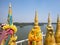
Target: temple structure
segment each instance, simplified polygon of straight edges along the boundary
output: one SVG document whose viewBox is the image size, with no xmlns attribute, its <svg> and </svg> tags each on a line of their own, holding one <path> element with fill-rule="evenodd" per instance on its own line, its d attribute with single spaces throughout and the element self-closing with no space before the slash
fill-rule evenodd
<svg viewBox="0 0 60 45">
<path fill-rule="evenodd" d="M 34 25 L 34 26 L 31 30 L 28 36 L 28 45 L 42 45 L 42 35 L 40 26 L 38 24 L 38 14 L 36 10 L 35 14 Z"/>
<path fill-rule="evenodd" d="M 58 15 L 57 19 L 57 23 L 56 28 L 55 36 L 56 44 L 59 45 L 60 45 L 60 19 Z"/>
<path fill-rule="evenodd" d="M 55 45 L 55 40 L 54 36 L 53 29 L 51 22 L 50 13 L 48 15 L 48 22 L 46 35 L 44 41 L 44 45 Z"/>
</svg>

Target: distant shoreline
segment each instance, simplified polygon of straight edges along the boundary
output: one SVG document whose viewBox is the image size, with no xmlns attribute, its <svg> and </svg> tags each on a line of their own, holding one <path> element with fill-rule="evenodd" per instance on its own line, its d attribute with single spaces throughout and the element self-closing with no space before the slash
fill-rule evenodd
<svg viewBox="0 0 60 45">
<path fill-rule="evenodd" d="M 12 24 L 17 25 L 33 25 L 35 23 L 31 22 L 33 23 L 23 23 L 15 22 Z M 39 25 L 42 24 L 48 24 L 46 23 L 39 23 Z M 55 24 L 57 23 L 53 23 L 51 24 Z M 2 24 L 1 22 L 0 25 Z"/>
<path fill-rule="evenodd" d="M 30 25 L 34 25 L 34 23 L 14 23 L 14 25 L 18 25 L 22 26 L 23 24 L 23 26 Z M 39 25 L 43 25 L 48 23 L 39 23 Z M 53 23 L 51 24 L 55 24 L 57 23 Z"/>
</svg>

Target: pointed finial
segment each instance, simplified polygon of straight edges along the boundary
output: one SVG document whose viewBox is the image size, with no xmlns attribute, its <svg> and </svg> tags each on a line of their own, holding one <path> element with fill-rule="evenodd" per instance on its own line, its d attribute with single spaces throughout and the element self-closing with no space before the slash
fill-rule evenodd
<svg viewBox="0 0 60 45">
<path fill-rule="evenodd" d="M 35 14 L 35 16 L 38 16 L 38 13 L 36 9 Z"/>
<path fill-rule="evenodd" d="M 57 22 L 60 22 L 60 18 L 58 13 L 57 18 Z"/>
<path fill-rule="evenodd" d="M 10 1 L 9 6 L 9 14 L 12 15 L 12 6 Z"/>
<path fill-rule="evenodd" d="M 39 12 L 35 11 L 35 21 L 38 21 L 38 13 Z"/>
<path fill-rule="evenodd" d="M 10 9 L 12 6 L 11 5 L 11 1 L 9 4 Z"/>
<path fill-rule="evenodd" d="M 8 18 L 8 24 L 11 25 L 13 24 L 12 15 L 12 8 L 10 7 L 12 7 L 11 3 L 9 3 L 9 7 Z"/>
<path fill-rule="evenodd" d="M 35 11 L 35 17 L 34 21 L 35 19 L 34 25 L 37 26 L 38 24 L 38 13 L 39 12 Z"/>
<path fill-rule="evenodd" d="M 48 13 L 48 25 L 51 26 L 51 22 L 50 13 Z"/>
</svg>

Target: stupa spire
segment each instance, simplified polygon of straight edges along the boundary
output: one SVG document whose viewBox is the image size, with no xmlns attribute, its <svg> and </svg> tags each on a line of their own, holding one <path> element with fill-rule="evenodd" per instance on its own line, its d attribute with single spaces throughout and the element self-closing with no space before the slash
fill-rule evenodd
<svg viewBox="0 0 60 45">
<path fill-rule="evenodd" d="M 48 26 L 51 26 L 51 22 L 50 13 L 48 15 Z"/>
<path fill-rule="evenodd" d="M 59 39 L 60 35 L 60 18 L 58 14 L 57 21 L 56 29 L 55 36 L 56 44 L 59 45 L 60 45 L 60 37 Z"/>
<path fill-rule="evenodd" d="M 53 27 L 51 23 L 52 23 L 51 20 L 50 13 L 48 13 L 48 21 L 47 30 L 52 29 L 53 31 Z"/>
<path fill-rule="evenodd" d="M 8 16 L 8 24 L 11 25 L 13 24 L 12 15 L 12 7 L 11 3 L 9 3 L 9 7 Z"/>
<path fill-rule="evenodd" d="M 55 40 L 53 32 L 53 28 L 51 23 L 50 12 L 48 15 L 48 21 L 47 30 L 45 38 L 44 45 L 55 45 Z"/>
<path fill-rule="evenodd" d="M 34 25 L 37 26 L 38 24 L 38 13 L 39 12 L 35 11 L 35 17 L 34 21 L 35 19 Z"/>
<path fill-rule="evenodd" d="M 12 7 L 10 2 L 9 5 L 10 9 Z"/>
<path fill-rule="evenodd" d="M 38 26 L 38 13 L 39 12 L 35 11 L 35 15 L 34 22 L 34 28 L 37 28 Z"/>
<path fill-rule="evenodd" d="M 58 13 L 57 19 L 57 23 L 60 23 L 60 18 Z"/>
<path fill-rule="evenodd" d="M 58 14 L 57 21 L 57 30 L 60 30 L 60 18 Z"/>
</svg>

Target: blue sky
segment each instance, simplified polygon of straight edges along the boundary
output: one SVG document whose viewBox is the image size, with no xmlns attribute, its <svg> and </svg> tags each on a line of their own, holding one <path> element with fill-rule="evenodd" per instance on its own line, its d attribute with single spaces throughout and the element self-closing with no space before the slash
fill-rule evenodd
<svg viewBox="0 0 60 45">
<path fill-rule="evenodd" d="M 9 2 L 13 3 L 12 4 L 12 11 L 13 21 L 16 22 L 21 22 L 19 23 L 24 22 L 34 22 L 35 10 L 39 11 L 38 12 L 39 22 L 47 22 L 48 15 L 49 11 L 51 15 L 50 15 L 52 19 L 52 22 L 56 22 L 57 18 L 57 14 L 60 14 L 60 0 L 0 0 L 0 22 L 4 23 L 7 22 L 8 11 L 9 7 Z"/>
</svg>

